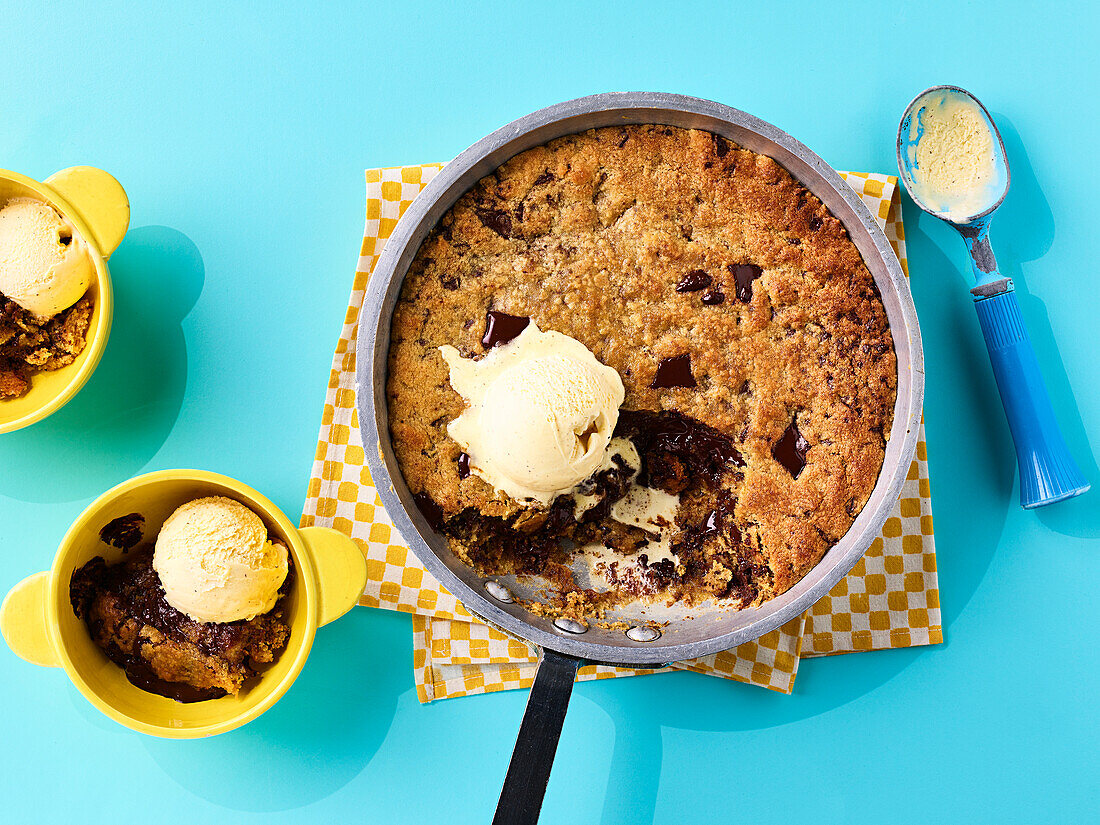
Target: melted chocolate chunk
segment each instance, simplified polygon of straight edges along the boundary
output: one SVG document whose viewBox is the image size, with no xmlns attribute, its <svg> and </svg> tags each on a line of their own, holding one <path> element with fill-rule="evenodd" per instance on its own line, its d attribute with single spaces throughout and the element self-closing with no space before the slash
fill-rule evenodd
<svg viewBox="0 0 1100 825">
<path fill-rule="evenodd" d="M 479 219 L 484 226 L 503 237 L 508 238 L 512 236 L 513 225 L 511 216 L 505 212 L 496 209 L 476 208 L 475 211 Z"/>
<path fill-rule="evenodd" d="M 681 355 L 663 359 L 659 364 L 654 378 L 651 384 L 651 388 L 693 388 L 698 385 L 691 372 L 690 354 L 686 353 Z"/>
<path fill-rule="evenodd" d="M 732 528 L 736 544 L 741 543 L 741 533 L 732 522 L 732 518 L 735 511 L 737 500 L 733 495 L 725 494 L 716 503 L 715 509 L 711 510 L 704 521 L 704 528 L 711 533 L 727 528 Z"/>
<path fill-rule="evenodd" d="M 444 522 L 444 514 L 442 508 L 425 492 L 415 493 L 413 497 L 418 509 L 428 522 L 432 529 L 439 532 L 443 526 Z"/>
<path fill-rule="evenodd" d="M 558 496 L 552 504 L 542 528 L 544 533 L 553 536 L 558 536 L 567 532 L 575 523 L 575 500 L 570 496 Z"/>
<path fill-rule="evenodd" d="M 781 439 L 772 449 L 773 456 L 791 474 L 792 478 L 797 479 L 805 466 L 805 458 L 810 446 L 809 442 L 805 439 L 799 431 L 793 418 Z"/>
<path fill-rule="evenodd" d="M 642 459 L 642 467 L 637 481 L 644 486 L 656 486 L 671 492 L 679 492 L 686 488 L 692 477 L 700 476 L 716 484 L 730 466 L 743 467 L 744 461 L 731 438 L 697 420 L 674 411 L 660 412 L 621 410 L 614 435 L 630 438 L 637 448 Z"/>
<path fill-rule="evenodd" d="M 766 578 L 768 571 L 764 566 L 754 565 L 745 560 L 741 560 L 732 570 L 731 579 L 725 591 L 719 598 L 735 598 L 742 604 L 750 604 L 755 600 L 758 594 L 758 588 L 754 581 Z"/>
<path fill-rule="evenodd" d="M 638 557 L 650 588 L 654 590 L 667 585 L 676 578 L 676 565 L 671 559 L 663 559 L 650 564 L 648 554 L 642 552 Z"/>
<path fill-rule="evenodd" d="M 720 135 L 713 134 L 713 136 L 715 147 L 715 153 L 717 157 L 724 157 L 729 151 L 730 146 L 728 141 Z"/>
<path fill-rule="evenodd" d="M 483 346 L 487 349 L 507 343 L 519 335 L 530 323 L 530 317 L 509 315 L 505 313 L 493 310 L 489 310 L 486 315 L 486 331 L 482 339 Z"/>
<path fill-rule="evenodd" d="M 743 303 L 747 303 L 751 300 L 753 292 L 751 283 L 762 275 L 762 268 L 753 264 L 733 264 L 726 267 L 734 277 L 736 284 L 735 292 L 737 299 Z"/>
<path fill-rule="evenodd" d="M 554 179 L 554 175 L 548 170 L 546 170 L 533 181 L 533 185 L 537 186 L 546 184 L 552 182 Z"/>
<path fill-rule="evenodd" d="M 465 479 L 469 477 L 471 473 L 470 466 L 470 456 L 463 451 L 459 456 L 457 462 L 459 479 Z"/>
<path fill-rule="evenodd" d="M 582 495 L 594 495 L 599 497 L 599 502 L 584 512 L 580 519 L 581 523 L 592 523 L 601 521 L 610 516 L 611 507 L 628 493 L 634 471 L 620 455 L 613 455 L 612 462 L 615 466 L 598 472 L 581 484 L 578 490 Z"/>
<path fill-rule="evenodd" d="M 699 531 L 700 535 L 706 537 L 717 534 L 720 531 L 722 519 L 719 510 L 716 509 L 709 511 Z"/>
<path fill-rule="evenodd" d="M 143 539 L 145 520 L 140 513 L 131 513 L 112 520 L 100 530 L 99 537 L 105 543 L 123 550 L 128 551 L 139 543 Z"/>
<path fill-rule="evenodd" d="M 701 300 L 704 305 L 713 306 L 722 304 L 725 300 L 725 294 L 717 290 L 709 290 L 703 294 Z"/>
<path fill-rule="evenodd" d="M 695 292 L 711 286 L 712 282 L 711 276 L 702 270 L 697 269 L 689 272 L 682 278 L 675 288 L 676 292 L 681 293 Z"/>
<path fill-rule="evenodd" d="M 673 549 L 679 555 L 686 552 L 689 556 L 693 551 L 701 551 L 702 545 L 723 533 L 728 536 L 728 546 L 737 547 L 743 544 L 743 537 L 733 518 L 737 500 L 731 495 L 723 495 L 717 502 L 715 508 L 710 510 L 701 523 L 683 530 Z"/>
</svg>

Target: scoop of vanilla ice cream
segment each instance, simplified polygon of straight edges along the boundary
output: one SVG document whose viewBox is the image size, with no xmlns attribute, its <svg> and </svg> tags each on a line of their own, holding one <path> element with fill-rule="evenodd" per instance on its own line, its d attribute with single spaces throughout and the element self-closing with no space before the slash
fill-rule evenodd
<svg viewBox="0 0 1100 825">
<path fill-rule="evenodd" d="M 614 369 L 600 363 L 581 342 L 557 332 L 542 332 L 532 321 L 517 338 L 488 352 L 481 360 L 464 359 L 453 346 L 439 348 L 449 367 L 451 385 L 467 401 L 467 409 L 448 426 L 448 432 L 470 456 L 470 471 L 517 500 L 530 499 L 545 505 L 593 474 L 599 468 L 611 439 L 625 393 L 621 379 Z"/>
<path fill-rule="evenodd" d="M 163 524 L 156 541 L 153 566 L 161 581 L 167 603 L 199 622 L 227 622 L 250 619 L 271 610 L 278 598 L 278 591 L 288 575 L 288 552 L 284 545 L 269 540 L 266 528 L 258 516 L 239 502 L 223 497 L 210 497 L 191 501 L 176 509 Z"/>
<path fill-rule="evenodd" d="M 913 187 L 917 195 L 926 206 L 951 218 L 963 218 L 979 214 L 992 206 L 1000 195 L 1005 182 L 998 173 L 993 134 L 977 104 L 968 96 L 944 90 L 938 94 L 930 97 L 919 110 L 910 127 L 910 138 L 917 142 L 915 161 L 912 168 Z"/>
<path fill-rule="evenodd" d="M 609 441 L 617 411 L 613 389 L 588 365 L 567 356 L 551 354 L 518 362 L 503 372 L 487 389 L 481 416 L 481 429 L 492 436 L 493 447 L 491 453 L 501 471 L 510 478 L 541 492 L 553 492 L 570 488 L 595 470 Z"/>
<path fill-rule="evenodd" d="M 86 292 L 94 277 L 94 267 L 86 243 L 69 223 L 49 205 L 29 198 L 18 198 L 8 201 L 0 210 L 0 293 L 39 318 L 49 318 L 76 303 Z"/>
</svg>

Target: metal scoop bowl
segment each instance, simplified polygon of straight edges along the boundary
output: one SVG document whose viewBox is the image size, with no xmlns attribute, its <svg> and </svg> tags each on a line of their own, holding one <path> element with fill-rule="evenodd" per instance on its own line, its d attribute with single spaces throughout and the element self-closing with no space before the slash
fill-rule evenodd
<svg viewBox="0 0 1100 825">
<path fill-rule="evenodd" d="M 934 86 L 918 94 L 905 110 L 897 135 L 897 157 L 900 176 L 909 194 L 918 207 L 955 227 L 962 236 L 970 255 L 975 284 L 971 292 L 1015 446 L 1020 474 L 1021 506 L 1029 509 L 1061 501 L 1084 493 L 1091 487 L 1070 453 L 1060 429 L 1014 291 L 1013 281 L 1001 275 L 988 237 L 992 218 L 1007 194 L 1011 177 L 1002 138 L 984 106 L 970 93 L 956 86 Z M 982 197 L 966 199 L 969 215 L 945 207 L 941 197 L 931 202 L 929 184 L 920 182 L 919 149 L 921 141 L 943 139 L 941 134 L 925 130 L 923 120 L 927 108 L 950 98 L 974 104 L 993 137 L 993 163 L 990 178 Z"/>
</svg>

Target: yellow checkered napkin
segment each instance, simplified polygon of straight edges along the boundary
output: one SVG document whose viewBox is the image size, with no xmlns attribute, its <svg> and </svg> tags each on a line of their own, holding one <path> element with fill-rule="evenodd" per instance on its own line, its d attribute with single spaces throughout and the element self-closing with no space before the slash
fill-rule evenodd
<svg viewBox="0 0 1100 825">
<path fill-rule="evenodd" d="M 414 666 L 420 701 L 530 686 L 536 666 L 533 649 L 477 621 L 420 563 L 395 530 L 382 505 L 365 463 L 355 403 L 355 337 L 367 279 L 402 213 L 439 170 L 442 164 L 367 170 L 366 227 L 349 305 L 336 351 L 325 402 L 319 441 L 301 524 L 331 526 L 355 538 L 368 559 L 368 583 L 359 604 L 414 613 Z M 942 642 L 926 448 L 922 423 L 917 452 L 895 510 L 863 558 L 845 579 L 806 613 L 767 635 L 729 651 L 671 665 L 661 670 L 682 669 L 728 678 L 787 693 L 792 690 L 799 659 L 805 657 Z M 882 174 L 840 173 L 878 219 L 906 271 L 905 245 L 896 178 Z M 579 681 L 646 674 L 660 671 L 594 665 L 580 668 Z"/>
</svg>

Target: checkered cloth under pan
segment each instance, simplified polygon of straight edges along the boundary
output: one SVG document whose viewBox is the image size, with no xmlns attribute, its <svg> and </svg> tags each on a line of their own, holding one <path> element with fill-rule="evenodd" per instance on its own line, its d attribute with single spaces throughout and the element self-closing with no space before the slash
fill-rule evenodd
<svg viewBox="0 0 1100 825">
<path fill-rule="evenodd" d="M 335 355 L 324 406 L 319 441 L 301 524 L 331 526 L 355 538 L 368 559 L 368 583 L 359 604 L 413 613 L 415 677 L 420 701 L 530 686 L 536 665 L 533 649 L 477 621 L 425 569 L 396 532 L 382 505 L 365 463 L 355 406 L 355 339 L 363 294 L 370 274 L 398 219 L 443 164 L 367 170 L 366 226 L 349 304 Z M 737 680 L 786 693 L 792 690 L 799 659 L 805 657 L 937 643 L 942 641 L 926 447 L 922 423 L 917 452 L 895 510 L 863 558 L 845 579 L 806 613 L 767 635 L 729 651 L 672 665 L 661 670 L 683 669 Z M 904 237 L 896 178 L 884 175 L 841 172 L 880 223 L 907 272 Z M 581 681 L 660 672 L 604 666 L 585 666 L 577 679 Z"/>
</svg>

